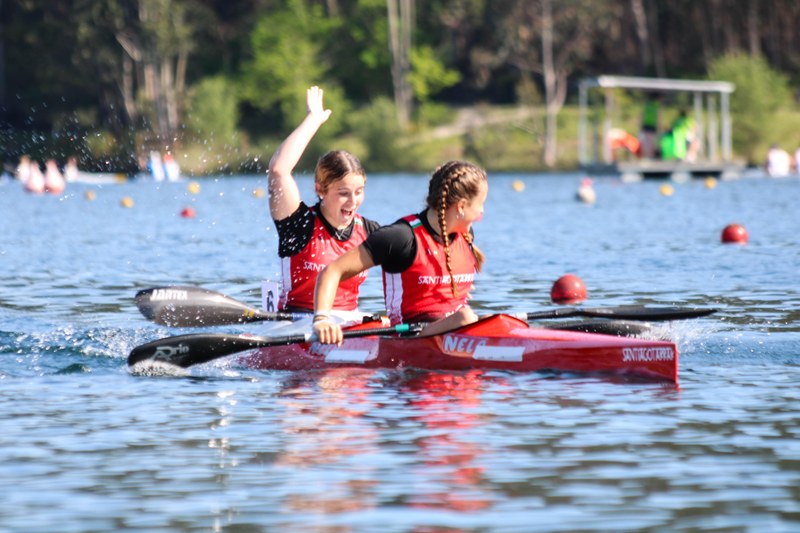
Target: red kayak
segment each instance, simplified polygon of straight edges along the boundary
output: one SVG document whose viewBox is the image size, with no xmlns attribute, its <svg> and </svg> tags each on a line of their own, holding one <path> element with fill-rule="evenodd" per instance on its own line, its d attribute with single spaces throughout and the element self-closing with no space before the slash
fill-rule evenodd
<svg viewBox="0 0 800 533">
<path fill-rule="evenodd" d="M 300 370 L 352 366 L 368 368 L 399 368 L 408 367 L 441 370 L 492 369 L 519 371 L 535 371 L 550 370 L 562 372 L 595 373 L 641 377 L 677 383 L 678 353 L 675 343 L 591 333 L 532 328 L 525 322 L 511 316 L 500 314 L 485 318 L 473 324 L 436 336 L 375 336 L 345 339 L 343 346 L 323 345 L 315 342 L 266 347 L 251 351 L 239 361 L 247 366 L 258 369 Z M 380 322 L 359 325 L 354 329 L 379 327 Z"/>
</svg>

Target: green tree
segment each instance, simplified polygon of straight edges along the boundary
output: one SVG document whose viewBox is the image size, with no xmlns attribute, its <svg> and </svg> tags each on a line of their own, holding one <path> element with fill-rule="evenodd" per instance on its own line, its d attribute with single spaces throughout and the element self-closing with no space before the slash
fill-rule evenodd
<svg viewBox="0 0 800 533">
<path fill-rule="evenodd" d="M 449 69 L 436 57 L 433 49 L 429 46 L 419 46 L 412 48 L 410 56 L 411 68 L 409 79 L 415 98 L 420 102 L 424 103 L 442 90 L 455 84 L 460 80 L 460 74 L 455 69 Z"/>
<path fill-rule="evenodd" d="M 336 17 L 336 23 L 325 40 L 325 60 L 335 66 L 327 72 L 346 92 L 348 99 L 362 103 L 370 101 L 375 97 L 391 95 L 392 88 L 391 69 L 391 58 L 388 45 L 389 39 L 386 0 L 354 0 L 340 3 L 340 8 Z"/>
<path fill-rule="evenodd" d="M 311 85 L 318 84 L 326 90 L 325 99 L 326 107 L 333 107 L 335 97 L 332 83 L 326 83 L 326 65 L 321 60 L 325 36 L 333 24 L 325 18 L 319 5 L 308 6 L 303 0 L 287 0 L 285 8 L 271 13 L 261 18 L 254 27 L 251 38 L 252 59 L 244 65 L 241 80 L 241 98 L 256 109 L 265 111 L 278 106 L 283 116 L 283 129 L 294 127 L 305 114 L 305 89 Z M 335 129 L 326 125 L 326 130 Z"/>
<path fill-rule="evenodd" d="M 234 83 L 223 76 L 219 75 L 203 79 L 189 90 L 188 97 L 188 103 L 185 115 L 185 129 L 189 137 L 196 141 L 203 142 L 209 142 L 215 145 L 229 145 L 233 147 L 237 146 L 238 106 Z"/>
<path fill-rule="evenodd" d="M 768 138 L 777 112 L 791 105 L 791 94 L 786 76 L 772 69 L 763 58 L 734 53 L 720 57 L 711 64 L 708 75 L 709 79 L 727 81 L 735 84 L 735 92 L 731 95 L 730 108 L 733 125 L 733 143 L 734 151 L 745 156 L 751 162 L 756 161 L 756 153 L 760 141 Z"/>
</svg>

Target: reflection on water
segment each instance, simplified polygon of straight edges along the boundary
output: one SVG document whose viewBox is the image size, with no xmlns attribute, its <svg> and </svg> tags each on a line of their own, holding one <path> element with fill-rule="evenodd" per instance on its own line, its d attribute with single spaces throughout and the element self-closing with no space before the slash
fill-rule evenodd
<svg viewBox="0 0 800 533">
<path fill-rule="evenodd" d="M 278 467 L 291 467 L 303 471 L 313 468 L 348 468 L 346 479 L 331 486 L 313 482 L 300 475 L 301 484 L 291 483 L 283 503 L 286 511 L 323 514 L 349 512 L 375 507 L 374 487 L 379 483 L 374 479 L 374 467 L 362 458 L 376 455 L 379 434 L 364 415 L 375 408 L 370 393 L 370 379 L 374 371 L 355 369 L 338 369 L 307 375 L 300 374 L 284 382 L 276 403 L 282 409 L 281 430 L 287 437 L 287 447 L 275 458 Z"/>
<path fill-rule="evenodd" d="M 481 413 L 481 397 L 484 392 L 484 371 L 471 371 L 461 374 L 451 374 L 427 373 L 405 382 L 403 389 L 415 395 L 408 404 L 420 414 L 413 417 L 424 425 L 416 442 L 419 464 L 410 472 L 422 489 L 408 498 L 408 504 L 416 508 L 446 509 L 453 511 L 477 511 L 487 508 L 493 500 L 483 477 L 484 468 L 481 463 L 482 447 L 488 444 L 470 441 L 470 430 L 477 428 L 488 421 Z"/>
</svg>

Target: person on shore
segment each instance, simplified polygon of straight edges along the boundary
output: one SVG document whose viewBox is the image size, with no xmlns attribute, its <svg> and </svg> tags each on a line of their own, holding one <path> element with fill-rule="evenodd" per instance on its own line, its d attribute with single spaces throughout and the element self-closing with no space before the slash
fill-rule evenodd
<svg viewBox="0 0 800 533">
<path fill-rule="evenodd" d="M 768 176 L 773 177 L 784 177 L 789 176 L 791 164 L 791 159 L 789 154 L 777 144 L 772 144 L 767 154 L 765 169 Z"/>
<path fill-rule="evenodd" d="M 639 138 L 641 149 L 639 155 L 644 158 L 655 158 L 657 151 L 659 119 L 659 108 L 661 96 L 657 93 L 648 93 L 644 106 L 642 114 L 641 128 Z"/>
<path fill-rule="evenodd" d="M 24 188 L 27 192 L 35 194 L 42 194 L 45 190 L 45 179 L 38 162 L 34 160 L 29 161 L 28 178 L 23 182 Z"/>
<path fill-rule="evenodd" d="M 164 155 L 163 160 L 164 174 L 167 180 L 171 182 L 180 181 L 181 179 L 181 173 L 179 164 L 171 153 L 168 152 Z"/>
<path fill-rule="evenodd" d="M 467 303 L 476 272 L 480 271 L 484 256 L 473 243 L 472 224 L 482 218 L 488 191 L 487 175 L 483 169 L 465 161 L 449 161 L 435 170 L 430 178 L 425 210 L 419 213 L 407 216 L 374 232 L 361 244 L 327 266 L 318 277 L 315 294 L 314 332 L 321 343 L 341 344 L 343 337 L 341 326 L 332 322 L 329 315 L 334 306 L 334 297 L 338 287 L 376 265 L 382 266 L 385 304 L 390 323 L 434 322 L 423 328 L 422 334 L 436 334 L 474 322 L 479 318 Z"/>
<path fill-rule="evenodd" d="M 48 159 L 45 164 L 44 185 L 45 191 L 51 194 L 58 195 L 64 191 L 65 187 L 65 183 L 64 178 L 55 160 L 53 159 Z"/>
<path fill-rule="evenodd" d="M 618 152 L 623 149 L 633 156 L 637 157 L 641 157 L 641 143 L 637 138 L 621 128 L 613 128 L 608 131 L 607 137 L 612 161 L 617 161 Z"/>
<path fill-rule="evenodd" d="M 320 201 L 313 206 L 306 205 L 301 199 L 300 191 L 292 173 L 313 136 L 332 114 L 323 107 L 323 89 L 313 86 L 307 90 L 307 115 L 292 133 L 280 145 L 270 160 L 268 172 L 269 206 L 279 237 L 278 254 L 282 263 L 281 284 L 278 309 L 295 312 L 312 311 L 314 307 L 314 289 L 318 273 L 338 257 L 362 243 L 380 224 L 363 217 L 356 212 L 364 200 L 366 173 L 359 159 L 351 153 L 341 150 L 329 151 L 318 160 L 314 173 L 315 191 Z M 357 311 L 359 290 L 366 277 L 365 273 L 353 277 L 342 284 L 331 299 L 328 310 Z"/>
<path fill-rule="evenodd" d="M 165 180 L 166 176 L 164 164 L 160 152 L 154 150 L 150 152 L 147 164 L 147 169 L 154 180 L 160 182 Z"/>
<path fill-rule="evenodd" d="M 30 156 L 26 155 L 22 155 L 18 164 L 15 170 L 15 178 L 23 184 L 26 184 L 31 176 L 32 170 L 32 165 L 31 161 Z"/>
<path fill-rule="evenodd" d="M 63 175 L 66 182 L 70 182 L 78 180 L 79 175 L 79 171 L 77 163 L 77 158 L 74 156 L 70 156 L 67 160 L 64 169 Z"/>
<path fill-rule="evenodd" d="M 579 186 L 576 192 L 576 199 L 581 202 L 587 204 L 594 204 L 596 201 L 596 193 L 593 187 L 593 180 L 588 177 L 584 177 L 581 181 Z"/>
</svg>

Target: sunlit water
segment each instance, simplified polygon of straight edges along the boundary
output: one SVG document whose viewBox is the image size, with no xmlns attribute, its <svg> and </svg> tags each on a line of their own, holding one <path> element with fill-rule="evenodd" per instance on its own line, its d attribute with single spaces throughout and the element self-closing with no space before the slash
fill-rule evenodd
<svg viewBox="0 0 800 533">
<path fill-rule="evenodd" d="M 590 306 L 639 304 L 717 307 L 717 315 L 662 325 L 681 349 L 680 387 L 578 375 L 345 370 L 303 373 L 250 371 L 229 360 L 194 368 L 184 376 L 131 376 L 124 360 L 133 347 L 156 338 L 190 331 L 155 326 L 140 315 L 131 298 L 138 289 L 167 284 L 191 284 L 217 290 L 257 307 L 260 279 L 277 277 L 276 238 L 264 198 L 253 194 L 267 185 L 263 177 L 200 181 L 201 192 L 191 195 L 186 184 L 70 185 L 62 198 L 27 196 L 17 182 L 0 182 L 0 531 L 313 531 L 317 532 L 772 531 L 800 531 L 800 255 L 799 180 L 747 179 L 706 188 L 702 181 L 675 186 L 672 197 L 659 193 L 660 181 L 626 185 L 610 179 L 596 181 L 598 204 L 586 207 L 573 199 L 580 176 L 493 175 L 484 221 L 476 225 L 477 241 L 489 258 L 475 290 L 475 306 L 483 311 L 548 309 L 550 285 L 563 273 L 576 273 L 587 283 Z M 426 176 L 370 175 L 364 215 L 386 223 L 420 208 L 426 192 Z M 745 225 L 751 237 L 748 246 L 721 245 L 720 231 L 732 221 Z M 380 275 L 375 271 L 366 284 L 362 309 L 381 309 Z M 310 179 L 300 182 L 307 201 L 313 199 Z M 180 218 L 185 206 L 195 207 L 197 218 Z M 520 178 L 526 187 L 519 193 L 511 185 Z M 119 205 L 126 196 L 135 202 L 131 209 Z"/>
</svg>

